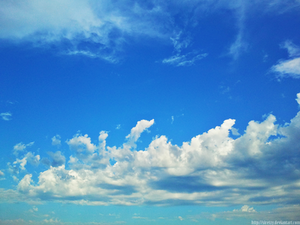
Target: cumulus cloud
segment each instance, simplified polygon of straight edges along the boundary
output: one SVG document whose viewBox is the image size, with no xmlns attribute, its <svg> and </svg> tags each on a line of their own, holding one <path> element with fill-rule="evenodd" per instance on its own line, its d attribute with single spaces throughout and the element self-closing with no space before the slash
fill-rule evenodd
<svg viewBox="0 0 300 225">
<path fill-rule="evenodd" d="M 0 177 L 4 176 L 5 175 L 0 169 Z"/>
<path fill-rule="evenodd" d="M 68 165 L 65 165 L 65 159 L 61 152 L 51 153 L 54 163 L 33 179 L 34 174 L 26 174 L 20 181 L 18 185 L 19 194 L 27 197 L 22 199 L 38 199 L 42 201 L 62 201 L 76 204 L 105 205 L 113 204 L 120 205 L 179 205 L 186 204 L 209 205 L 243 205 L 241 209 L 230 212 L 231 217 L 239 217 L 236 215 L 253 215 L 259 213 L 249 205 L 266 204 L 284 204 L 288 207 L 299 203 L 299 171 L 300 160 L 299 156 L 300 142 L 300 111 L 290 122 L 283 125 L 277 124 L 275 116 L 270 115 L 262 122 L 250 121 L 243 134 L 235 139 L 231 137 L 231 131 L 235 123 L 235 119 L 227 119 L 220 125 L 194 137 L 180 145 L 174 145 L 165 135 L 155 136 L 146 149 L 138 150 L 131 148 L 142 132 L 154 125 L 154 120 L 140 120 L 131 130 L 126 142 L 119 147 L 107 145 L 106 140 L 108 133 L 104 131 L 100 132 L 97 144 L 92 143 L 88 135 L 76 135 L 71 139 L 67 141 L 72 151 Z M 15 163 L 22 169 L 31 158 L 31 163 L 38 163 L 37 156 L 27 154 L 23 159 L 17 159 Z M 113 159 L 116 163 L 109 163 Z M 300 94 L 297 94 L 297 101 Z"/>
<path fill-rule="evenodd" d="M 3 120 L 7 121 L 11 120 L 12 114 L 9 112 L 3 112 L 5 113 L 0 113 L 0 117 L 1 116 Z"/>
<path fill-rule="evenodd" d="M 31 183 L 32 183 L 31 177 L 33 176 L 30 174 L 26 174 L 23 179 L 19 182 L 18 187 L 18 191 L 22 193 L 28 193 L 32 187 Z"/>
<path fill-rule="evenodd" d="M 52 139 L 52 145 L 56 146 L 60 146 L 61 144 L 61 139 L 60 135 L 54 135 L 56 136 L 52 137 L 51 141 Z"/>
<path fill-rule="evenodd" d="M 298 79 L 300 78 L 300 56 L 299 58 L 300 52 L 300 48 L 290 41 L 288 40 L 281 45 L 281 47 L 287 49 L 289 56 L 292 59 L 284 60 L 280 60 L 278 64 L 274 65 L 271 69 L 274 73 L 276 73 L 278 78 L 284 78 L 289 77 L 293 78 Z"/>
<path fill-rule="evenodd" d="M 87 152 L 87 153 L 91 154 L 95 151 L 97 147 L 93 144 L 92 145 L 91 140 L 86 133 L 84 136 L 78 134 L 71 139 L 66 141 L 66 142 L 70 147 L 71 150 L 73 150 L 77 153 Z"/>
</svg>

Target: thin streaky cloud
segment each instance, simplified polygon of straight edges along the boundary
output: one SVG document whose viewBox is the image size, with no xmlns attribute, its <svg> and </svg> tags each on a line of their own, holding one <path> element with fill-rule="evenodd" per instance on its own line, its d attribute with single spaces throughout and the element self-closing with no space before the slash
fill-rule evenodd
<svg viewBox="0 0 300 225">
<path fill-rule="evenodd" d="M 12 114 L 9 112 L 3 112 L 5 113 L 0 113 L 0 117 L 1 116 L 3 120 L 7 121 L 11 120 Z"/>
</svg>

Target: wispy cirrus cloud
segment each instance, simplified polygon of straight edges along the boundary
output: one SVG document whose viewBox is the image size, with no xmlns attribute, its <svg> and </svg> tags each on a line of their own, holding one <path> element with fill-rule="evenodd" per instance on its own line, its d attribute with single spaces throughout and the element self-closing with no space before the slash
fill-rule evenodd
<svg viewBox="0 0 300 225">
<path fill-rule="evenodd" d="M 208 55 L 207 53 L 199 54 L 197 52 L 193 51 L 194 52 L 190 52 L 184 55 L 178 54 L 172 56 L 163 60 L 162 63 L 167 64 L 173 65 L 176 66 L 190 66 L 194 64 L 195 62 L 204 58 Z"/>
<path fill-rule="evenodd" d="M 114 53 L 122 50 L 122 45 L 125 41 L 126 36 L 135 36 L 144 35 L 152 37 L 162 37 L 164 33 L 162 30 L 164 26 L 157 25 L 155 22 L 158 18 L 168 17 L 159 5 L 149 8 L 139 2 L 123 1 L 116 4 L 112 2 L 103 2 L 86 0 L 79 2 L 74 0 L 43 2 L 35 0 L 9 2 L 3 1 L 0 4 L 0 22 L 1 26 L 0 33 L 0 38 L 10 40 L 15 43 L 26 42 L 39 47 L 54 45 L 58 46 L 59 53 L 70 55 L 80 55 L 93 58 L 99 58 L 114 63 L 118 61 Z"/>
<path fill-rule="evenodd" d="M 9 112 L 3 112 L 5 113 L 0 113 L 0 117 L 1 116 L 3 120 L 7 121 L 11 120 L 12 114 Z"/>
<path fill-rule="evenodd" d="M 0 38 L 16 43 L 30 43 L 34 46 L 39 47 L 57 46 L 58 53 L 68 55 L 79 55 L 92 58 L 99 58 L 114 63 L 119 61 L 119 53 L 124 50 L 124 44 L 129 44 L 134 36 L 134 40 L 140 40 L 146 37 L 168 40 L 170 36 L 176 52 L 172 61 L 177 65 L 179 60 L 186 62 L 179 65 L 190 65 L 201 58 L 197 52 L 185 53 L 178 51 L 190 45 L 193 39 L 186 31 L 186 27 L 192 27 L 200 21 L 203 13 L 208 14 L 225 9 L 229 9 L 236 20 L 237 35 L 227 53 L 237 59 L 246 49 L 248 45 L 245 36 L 247 14 L 249 10 L 255 10 L 280 13 L 284 10 L 295 8 L 299 3 L 292 1 L 281 2 L 276 0 L 270 1 L 251 1 L 246 0 L 228 1 L 218 0 L 174 1 L 170 2 L 149 0 L 145 2 L 127 0 L 114 2 L 90 0 L 84 0 L 79 2 L 75 0 L 60 1 L 56 0 L 48 1 L 29 0 L 23 1 L 0 1 Z M 172 62 L 170 58 L 164 63 Z M 177 62 L 174 61 L 177 54 Z"/>
<path fill-rule="evenodd" d="M 183 32 L 181 31 L 175 35 L 176 36 L 170 38 L 174 47 L 174 52 L 175 54 L 170 57 L 163 59 L 162 62 L 163 64 L 167 64 L 175 66 L 190 66 L 194 64 L 195 62 L 204 58 L 209 54 L 205 53 L 199 53 L 199 51 L 195 50 L 189 50 L 189 48 L 191 44 L 191 38 L 188 36 L 184 36 Z"/>
</svg>

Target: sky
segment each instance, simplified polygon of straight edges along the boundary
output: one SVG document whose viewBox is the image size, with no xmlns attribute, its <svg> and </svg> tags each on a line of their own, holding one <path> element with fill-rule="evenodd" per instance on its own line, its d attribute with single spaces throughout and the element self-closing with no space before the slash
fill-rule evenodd
<svg viewBox="0 0 300 225">
<path fill-rule="evenodd" d="M 0 224 L 54 224 L 58 225 L 169 224 L 257 224 L 262 221 L 300 221 L 300 31 L 300 0 L 175 0 L 171 1 L 153 0 L 113 0 L 109 1 L 85 0 L 0 0 Z"/>
</svg>

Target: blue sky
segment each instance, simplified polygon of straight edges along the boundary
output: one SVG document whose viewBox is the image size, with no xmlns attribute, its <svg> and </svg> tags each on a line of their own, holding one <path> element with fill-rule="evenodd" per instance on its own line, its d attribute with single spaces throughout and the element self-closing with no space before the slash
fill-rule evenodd
<svg viewBox="0 0 300 225">
<path fill-rule="evenodd" d="M 300 167 L 300 32 L 300 1 L 296 0 L 225 0 L 164 1 L 156 0 L 135 1 L 131 0 L 100 1 L 90 0 L 74 1 L 17 0 L 13 1 L 0 1 L 0 172 L 0 224 L 7 224 L 187 224 L 249 224 L 253 221 L 300 221 Z"/>
</svg>

